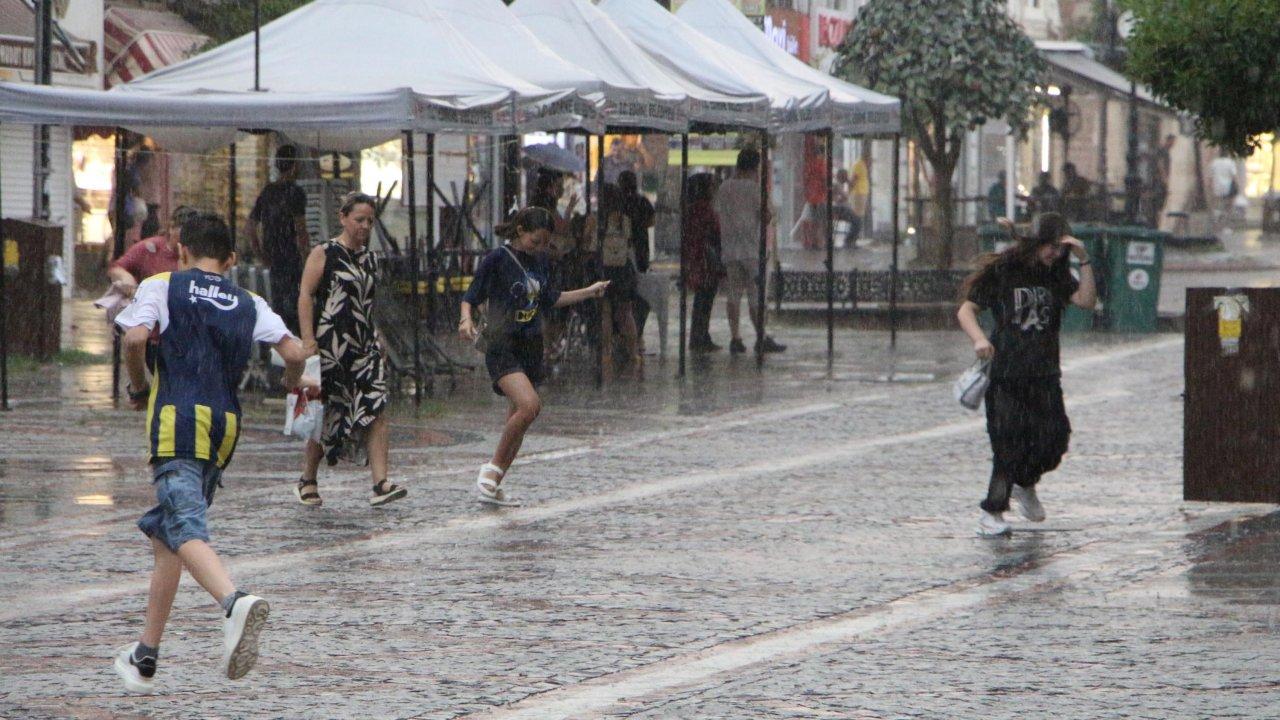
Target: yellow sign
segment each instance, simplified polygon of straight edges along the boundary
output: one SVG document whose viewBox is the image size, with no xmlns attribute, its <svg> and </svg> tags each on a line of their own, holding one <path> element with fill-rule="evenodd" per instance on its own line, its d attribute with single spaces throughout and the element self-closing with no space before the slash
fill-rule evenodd
<svg viewBox="0 0 1280 720">
<path fill-rule="evenodd" d="M 19 264 L 19 252 L 18 243 L 13 240 L 4 240 L 4 267 L 7 269 L 17 269 Z"/>
</svg>

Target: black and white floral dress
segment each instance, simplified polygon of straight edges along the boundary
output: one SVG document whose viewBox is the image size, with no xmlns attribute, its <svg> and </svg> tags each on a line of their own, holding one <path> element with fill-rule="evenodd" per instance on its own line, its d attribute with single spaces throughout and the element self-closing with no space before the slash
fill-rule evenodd
<svg viewBox="0 0 1280 720">
<path fill-rule="evenodd" d="M 374 259 L 367 250 L 352 251 L 335 238 L 324 246 L 325 264 L 315 299 L 318 310 L 315 334 L 321 363 L 323 396 L 325 401 L 324 425 L 321 440 L 327 462 L 332 466 L 341 458 L 360 465 L 367 465 L 367 429 L 386 408 L 387 398 L 385 365 L 373 322 L 373 307 L 377 274 Z"/>
</svg>

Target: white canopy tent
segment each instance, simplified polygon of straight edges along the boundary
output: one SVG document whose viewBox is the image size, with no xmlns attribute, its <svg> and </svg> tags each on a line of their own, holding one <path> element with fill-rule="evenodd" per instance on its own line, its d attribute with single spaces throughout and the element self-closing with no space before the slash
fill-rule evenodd
<svg viewBox="0 0 1280 720">
<path fill-rule="evenodd" d="M 637 127 L 683 133 L 688 125 L 679 123 L 679 117 L 671 114 L 666 103 L 684 100 L 687 119 L 697 122 L 725 125 L 752 125 L 761 122 L 768 110 L 768 100 L 763 95 L 735 96 L 697 85 L 659 66 L 622 31 L 611 19 L 588 0 L 517 0 L 510 9 L 532 33 L 552 47 L 565 59 L 580 66 L 592 68 L 601 78 L 616 86 L 636 85 L 650 89 L 664 104 L 606 110 L 609 127 Z"/>
<path fill-rule="evenodd" d="M 636 78 L 618 73 L 600 74 L 600 68 L 590 63 L 578 62 L 568 54 L 554 50 L 540 36 L 527 26 L 500 0 L 421 0 L 424 4 L 438 12 L 463 34 L 464 39 L 485 54 L 496 65 L 535 85 L 553 90 L 571 92 L 583 105 L 577 113 L 590 122 L 579 128 L 591 132 L 603 132 L 605 126 L 638 126 L 680 133 L 687 128 L 686 99 L 683 93 L 667 93 Z"/>
<path fill-rule="evenodd" d="M 691 27 L 656 3 L 631 0 L 604 0 L 598 7 L 640 47 L 664 68 L 691 83 L 723 94 L 746 97 L 764 95 L 771 103 L 767 119 L 743 125 L 775 132 L 799 132 L 828 129 L 831 125 L 829 92 L 826 87 L 789 76 L 745 55 L 717 43 Z"/>
<path fill-rule="evenodd" d="M 827 88 L 830 94 L 833 128 L 837 134 L 890 134 L 900 131 L 899 109 L 901 103 L 896 99 L 838 79 L 809 66 L 773 43 L 749 20 L 727 0 L 687 0 L 676 14 L 678 18 L 713 40 L 793 78 Z"/>
<path fill-rule="evenodd" d="M 401 91 L 413 94 L 416 126 L 388 125 L 382 137 L 374 137 L 372 123 L 343 139 L 341 122 L 309 144 L 344 150 L 378 143 L 406 129 L 495 133 L 557 129 L 591 123 L 592 108 L 562 88 L 542 87 L 501 66 L 465 38 L 469 36 L 430 3 L 417 0 L 316 0 L 262 27 L 259 58 L 252 33 L 113 90 L 121 94 L 205 97 L 215 93 L 230 94 L 232 103 L 254 89 L 255 64 L 260 70 L 262 93 L 279 96 L 305 110 L 305 98 L 351 96 L 350 111 L 357 120 L 364 112 L 359 102 L 370 93 Z M 315 134 L 317 122 L 297 126 Z M 302 142 L 287 126 L 274 126 Z M 578 76 L 586 82 L 591 76 L 583 70 Z M 376 43 L 358 40 L 377 37 Z"/>
</svg>

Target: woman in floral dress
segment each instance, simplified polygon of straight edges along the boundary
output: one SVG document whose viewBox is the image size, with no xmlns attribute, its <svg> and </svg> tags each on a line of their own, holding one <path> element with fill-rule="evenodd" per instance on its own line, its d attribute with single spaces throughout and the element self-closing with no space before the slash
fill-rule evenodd
<svg viewBox="0 0 1280 720">
<path fill-rule="evenodd" d="M 302 338 L 309 355 L 319 353 L 322 376 L 322 396 L 325 408 L 321 442 L 307 441 L 303 470 L 294 493 L 304 505 L 321 505 L 316 473 L 322 458 L 332 466 L 340 459 L 371 467 L 373 486 L 370 505 L 379 506 L 405 497 L 407 490 L 387 480 L 389 441 L 388 437 L 386 369 L 373 321 L 373 306 L 377 276 L 375 263 L 367 248 L 375 217 L 375 199 L 362 193 L 349 193 L 344 199 L 338 215 L 343 229 L 342 235 L 312 249 L 303 272 L 298 308 Z"/>
</svg>

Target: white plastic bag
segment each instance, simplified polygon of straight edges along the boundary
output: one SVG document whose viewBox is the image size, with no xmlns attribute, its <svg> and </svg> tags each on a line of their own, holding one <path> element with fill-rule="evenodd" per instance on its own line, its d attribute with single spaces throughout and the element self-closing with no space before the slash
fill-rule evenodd
<svg viewBox="0 0 1280 720">
<path fill-rule="evenodd" d="M 318 400 L 306 400 L 301 390 L 294 390 L 287 395 L 285 401 L 286 415 L 283 433 L 305 440 L 319 441 L 322 429 L 324 408 L 322 402 Z"/>
<path fill-rule="evenodd" d="M 953 386 L 953 393 L 956 399 L 961 405 L 970 410 L 977 410 L 981 405 L 990 382 L 989 374 L 990 360 L 979 360 L 956 380 Z"/>
<path fill-rule="evenodd" d="M 285 421 L 282 434 L 294 436 L 304 440 L 310 439 L 319 442 L 322 429 L 324 408 L 322 402 L 317 399 L 307 400 L 303 392 L 295 389 L 288 392 L 285 398 Z M 322 375 L 319 355 L 314 355 L 306 359 L 303 373 L 304 377 L 314 378 L 319 383 Z M 271 352 L 273 365 L 284 366 L 283 360 L 273 348 Z"/>
</svg>

